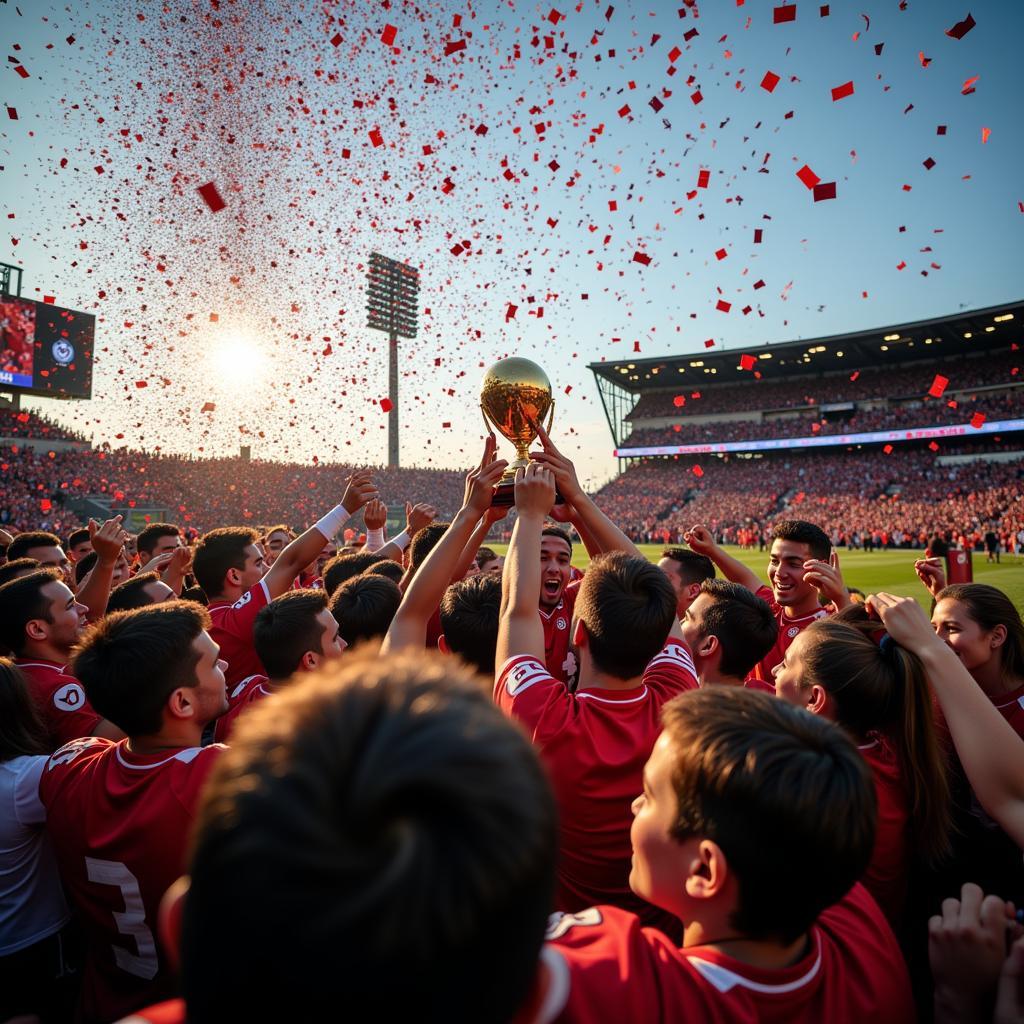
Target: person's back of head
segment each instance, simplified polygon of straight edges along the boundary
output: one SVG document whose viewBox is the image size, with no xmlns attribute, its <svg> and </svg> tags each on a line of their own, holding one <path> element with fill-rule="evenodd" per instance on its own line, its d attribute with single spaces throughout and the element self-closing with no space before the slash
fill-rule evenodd
<svg viewBox="0 0 1024 1024">
<path fill-rule="evenodd" d="M 476 677 L 449 657 L 421 652 L 381 658 L 368 653 L 337 661 L 248 712 L 213 771 L 199 809 L 182 920 L 182 980 L 189 1021 L 196 1024 L 234 1019 L 313 1020 L 333 1005 L 354 1019 L 486 1024 L 511 1021 L 530 993 L 553 893 L 557 820 L 549 784 L 529 740 L 497 710 Z"/>
<path fill-rule="evenodd" d="M 710 687 L 685 693 L 668 703 L 663 710 L 664 734 L 669 740 L 678 817 L 669 832 L 678 843 L 695 838 L 712 840 L 721 850 L 738 885 L 729 925 L 746 938 L 791 943 L 798 939 L 827 907 L 838 901 L 864 873 L 873 850 L 877 809 L 870 771 L 847 734 L 830 723 L 763 692 L 731 687 Z M 793 885 L 779 884 L 779 867 L 795 872 Z"/>
<path fill-rule="evenodd" d="M 321 613 L 327 610 L 328 600 L 324 591 L 316 589 L 290 590 L 270 602 L 256 614 L 253 629 L 253 646 L 269 677 L 276 681 L 286 680 L 299 669 L 306 654 L 321 654 L 324 629 Z"/>
<path fill-rule="evenodd" d="M 784 540 L 799 544 L 807 544 L 811 558 L 825 561 L 829 559 L 832 549 L 831 541 L 827 534 L 818 526 L 807 521 L 799 520 L 782 520 L 776 524 L 771 534 L 771 541 Z"/>
<path fill-rule="evenodd" d="M 7 557 L 9 561 L 29 556 L 29 552 L 37 548 L 57 548 L 63 550 L 60 539 L 56 535 L 46 531 L 27 531 L 16 535 L 7 550 Z"/>
<path fill-rule="evenodd" d="M 20 756 L 42 755 L 50 752 L 47 731 L 31 694 L 25 677 L 13 662 L 0 656 L 0 764 Z"/>
<path fill-rule="evenodd" d="M 246 567 L 246 549 L 258 540 L 258 531 L 245 527 L 224 527 L 210 531 L 202 536 L 196 546 L 193 558 L 193 573 L 198 584 L 210 598 L 216 598 L 223 592 L 226 576 L 229 570 L 234 569 L 240 572 Z"/>
<path fill-rule="evenodd" d="M 641 675 L 648 663 L 664 646 L 676 614 L 676 596 L 665 574 L 645 559 L 620 552 L 600 554 L 593 559 L 580 586 L 575 606 L 575 616 L 586 635 L 586 644 L 595 668 L 603 673 L 625 681 Z"/>
<path fill-rule="evenodd" d="M 391 559 L 384 558 L 372 564 L 364 571 L 363 575 L 379 575 L 391 580 L 397 584 L 403 578 L 405 570 L 399 562 Z"/>
<path fill-rule="evenodd" d="M 0 586 L 12 580 L 20 578 L 41 568 L 41 564 L 33 558 L 23 557 L 0 564 Z"/>
<path fill-rule="evenodd" d="M 26 628 L 33 619 L 51 621 L 50 614 L 51 601 L 42 591 L 52 582 L 64 583 L 64 576 L 59 570 L 48 568 L 37 568 L 24 575 L 8 581 L 0 587 L 0 647 L 21 657 L 29 641 Z"/>
<path fill-rule="evenodd" d="M 148 606 L 173 598 L 173 591 L 161 579 L 158 573 L 152 571 L 140 573 L 120 584 L 111 591 L 106 608 L 107 614 L 117 611 L 126 611 Z"/>
<path fill-rule="evenodd" d="M 676 566 L 682 582 L 686 584 L 699 584 L 706 580 L 715 580 L 716 572 L 714 564 L 707 556 L 699 554 L 687 547 L 677 546 L 667 548 L 663 550 L 661 557 L 672 561 Z"/>
<path fill-rule="evenodd" d="M 171 601 L 158 605 L 110 614 L 88 628 L 71 661 L 70 671 L 81 682 L 89 702 L 98 714 L 112 722 L 130 737 L 151 736 L 160 732 L 168 699 L 179 688 L 193 688 L 197 682 L 196 672 L 200 656 L 193 643 L 211 625 L 209 615 L 204 608 L 191 602 Z"/>
<path fill-rule="evenodd" d="M 324 588 L 328 595 L 332 595 L 342 584 L 366 571 L 369 567 L 384 560 L 381 556 L 373 552 L 358 551 L 340 553 L 326 563 L 322 576 Z"/>
<path fill-rule="evenodd" d="M 413 536 L 409 549 L 409 565 L 415 570 L 423 563 L 431 551 L 440 541 L 451 524 L 446 522 L 434 522 L 422 528 Z"/>
<path fill-rule="evenodd" d="M 497 574 L 483 573 L 455 582 L 447 588 L 440 604 L 440 622 L 446 646 L 451 652 L 460 656 L 485 677 L 492 678 L 495 670 L 495 658 L 501 598 L 501 578 Z"/>
<path fill-rule="evenodd" d="M 330 610 L 338 624 L 341 636 L 350 647 L 359 642 L 377 637 L 383 637 L 387 632 L 401 602 L 402 595 L 397 583 L 383 576 L 363 574 L 348 580 L 333 593 L 330 602 Z"/>
<path fill-rule="evenodd" d="M 488 564 L 496 561 L 499 557 L 495 551 L 489 547 L 483 546 L 479 548 L 475 557 L 475 563 L 478 569 L 483 571 Z"/>
<path fill-rule="evenodd" d="M 76 587 L 81 585 L 87 576 L 95 566 L 98 560 L 98 554 L 94 551 L 90 551 L 74 563 L 74 578 Z"/>
<path fill-rule="evenodd" d="M 701 586 L 701 594 L 707 596 L 707 601 L 702 601 L 698 610 L 700 617 L 699 631 L 705 637 L 716 636 L 722 650 L 719 669 L 724 675 L 744 680 L 754 668 L 771 650 L 777 639 L 778 626 L 769 604 L 745 587 L 727 580 L 705 579 Z"/>
</svg>

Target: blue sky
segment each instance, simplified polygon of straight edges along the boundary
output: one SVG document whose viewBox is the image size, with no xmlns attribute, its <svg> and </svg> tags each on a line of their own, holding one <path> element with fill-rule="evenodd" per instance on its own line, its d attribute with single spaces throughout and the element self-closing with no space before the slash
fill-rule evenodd
<svg viewBox="0 0 1024 1024">
<path fill-rule="evenodd" d="M 556 391 L 555 432 L 592 483 L 613 473 L 612 444 L 586 363 L 629 356 L 749 346 L 906 321 L 1020 299 L 1024 73 L 1010 43 L 1024 31 L 1024 10 L 1005 3 L 832 3 L 828 17 L 801 0 L 794 22 L 774 24 L 772 2 L 626 3 L 305 4 L 222 3 L 216 5 L 84 4 L 0 3 L 0 37 L 29 78 L 4 62 L 0 108 L 0 259 L 26 267 L 26 293 L 98 314 L 97 369 L 92 403 L 38 403 L 102 441 L 174 451 L 229 452 L 248 442 L 258 457 L 382 461 L 386 454 L 386 345 L 362 324 L 364 265 L 373 248 L 422 267 L 421 336 L 402 346 L 403 459 L 421 465 L 465 466 L 476 453 L 483 428 L 475 401 L 484 366 L 515 351 L 544 364 Z M 795 174 L 804 164 L 837 189 L 836 200 L 817 202 Z M 195 189 L 213 180 L 228 205 L 211 214 Z M 970 11 L 978 24 L 959 41 L 943 34 Z M 853 81 L 853 96 L 833 102 L 831 89 Z M 769 70 L 781 79 L 770 94 L 759 84 Z M 379 39 L 388 24 L 396 28 L 394 51 Z"/>
</svg>

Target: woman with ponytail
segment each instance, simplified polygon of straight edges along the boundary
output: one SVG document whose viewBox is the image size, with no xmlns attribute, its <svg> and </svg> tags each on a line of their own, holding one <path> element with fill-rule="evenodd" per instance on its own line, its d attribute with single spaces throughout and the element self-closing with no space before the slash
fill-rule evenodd
<svg viewBox="0 0 1024 1024">
<path fill-rule="evenodd" d="M 850 734 L 873 772 L 878 802 L 878 821 L 873 856 L 863 882 L 898 931 L 906 904 L 910 871 L 916 857 L 930 867 L 939 864 L 949 852 L 950 806 L 946 764 L 934 727 L 931 697 L 921 660 L 884 633 L 876 643 L 881 629 L 879 621 L 870 621 L 864 607 L 858 604 L 834 616 L 814 622 L 795 639 L 775 673 L 776 695 L 836 722 Z"/>
</svg>

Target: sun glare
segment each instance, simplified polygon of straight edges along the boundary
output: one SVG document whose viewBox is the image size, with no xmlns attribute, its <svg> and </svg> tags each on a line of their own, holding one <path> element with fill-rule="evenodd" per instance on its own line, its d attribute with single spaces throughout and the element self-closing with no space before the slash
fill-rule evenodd
<svg viewBox="0 0 1024 1024">
<path fill-rule="evenodd" d="M 209 351 L 208 364 L 217 384 L 224 390 L 233 391 L 252 388 L 260 385 L 265 381 L 268 367 L 268 360 L 259 343 L 249 336 L 238 334 L 227 334 L 214 341 Z"/>
</svg>

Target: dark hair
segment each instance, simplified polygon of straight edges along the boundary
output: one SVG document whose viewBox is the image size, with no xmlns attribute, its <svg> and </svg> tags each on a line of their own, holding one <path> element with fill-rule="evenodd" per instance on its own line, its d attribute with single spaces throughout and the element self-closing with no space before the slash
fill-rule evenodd
<svg viewBox="0 0 1024 1024">
<path fill-rule="evenodd" d="M 667 704 L 663 712 L 664 727 L 675 749 L 674 787 L 678 804 L 677 820 L 670 833 L 680 842 L 696 836 L 717 842 L 738 882 L 738 902 L 729 923 L 746 938 L 792 943 L 807 931 L 822 911 L 839 900 L 865 872 L 874 846 L 877 803 L 870 770 L 848 737 L 833 724 L 763 692 L 731 687 L 709 687 L 684 693 Z M 777 884 L 780 864 L 799 865 L 801 880 L 797 887 Z"/>
<path fill-rule="evenodd" d="M 245 549 L 258 540 L 258 532 L 248 527 L 225 527 L 210 531 L 202 536 L 196 546 L 193 559 L 193 574 L 207 595 L 218 597 L 223 593 L 225 577 L 229 569 L 244 570 L 246 558 Z"/>
<path fill-rule="evenodd" d="M 824 688 L 835 704 L 837 721 L 860 742 L 872 732 L 882 733 L 893 742 L 899 760 L 902 783 L 906 788 L 917 848 L 927 863 L 936 864 L 949 852 L 950 794 L 947 764 L 936 733 L 932 698 L 925 671 L 918 657 L 888 638 L 882 646 L 871 637 L 879 631 L 879 623 L 869 619 L 865 606 L 855 603 L 836 615 L 815 621 L 804 630 L 802 688 L 816 683 Z"/>
<path fill-rule="evenodd" d="M 769 605 L 745 587 L 725 580 L 705 579 L 701 585 L 701 592 L 712 598 L 713 602 L 704 610 L 701 628 L 703 636 L 716 636 L 722 649 L 720 669 L 724 674 L 742 679 L 766 656 L 776 642 L 778 631 L 778 625 Z"/>
<path fill-rule="evenodd" d="M 180 531 L 177 525 L 169 523 L 150 523 L 139 533 L 136 542 L 137 552 L 151 557 L 157 543 L 161 537 L 180 537 Z"/>
<path fill-rule="evenodd" d="M 39 618 L 51 623 L 50 610 L 51 602 L 42 595 L 43 588 L 53 582 L 64 582 L 63 574 L 58 570 L 51 568 L 35 569 L 26 575 L 8 582 L 0 586 L 0 646 L 18 656 L 23 653 L 26 641 L 25 627 L 32 620 Z"/>
<path fill-rule="evenodd" d="M 492 1024 L 510 1021 L 531 993 L 553 894 L 557 836 L 555 801 L 538 758 L 524 733 L 500 713 L 477 678 L 450 658 L 418 651 L 381 658 L 370 652 L 343 657 L 246 713 L 212 772 L 199 806 L 182 921 L 183 991 L 191 1024 L 210 1024 L 227 1019 L 310 1020 L 329 1005 L 344 1005 L 353 1019 Z M 259 892 L 260 913 L 246 916 L 246 942 L 239 942 L 239 917 L 252 902 Z"/>
<path fill-rule="evenodd" d="M 400 563 L 391 559 L 383 558 L 364 569 L 364 575 L 379 575 L 389 579 L 398 584 L 406 572 Z"/>
<path fill-rule="evenodd" d="M 418 569 L 430 552 L 441 540 L 451 524 L 434 522 L 424 527 L 413 536 L 409 549 L 409 563 L 412 569 Z"/>
<path fill-rule="evenodd" d="M 1024 677 L 1024 623 L 1018 610 L 1010 599 L 1000 590 L 990 585 L 978 583 L 948 585 L 936 595 L 936 603 L 945 599 L 953 600 L 965 605 L 970 618 L 987 632 L 1002 624 L 1006 629 L 1008 637 L 1000 649 L 1002 673 L 1005 679 L 1012 680 Z"/>
<path fill-rule="evenodd" d="M 340 635 L 350 647 L 361 641 L 386 634 L 402 599 L 401 591 L 394 581 L 378 575 L 360 575 L 348 580 L 335 591 L 330 600 L 330 611 L 338 623 Z"/>
<path fill-rule="evenodd" d="M 322 576 L 324 587 L 328 595 L 333 594 L 342 584 L 366 571 L 372 565 L 385 559 L 374 552 L 357 551 L 359 552 L 344 552 L 336 555 L 325 564 Z"/>
<path fill-rule="evenodd" d="M 289 590 L 273 600 L 257 613 L 253 627 L 253 642 L 255 650 L 269 677 L 274 680 L 287 680 L 298 668 L 303 656 L 310 651 L 319 653 L 322 648 L 323 625 L 316 618 L 327 607 L 327 597 L 323 590 L 315 589 Z"/>
<path fill-rule="evenodd" d="M 680 576 L 684 584 L 692 584 L 715 579 L 716 573 L 714 563 L 706 556 L 693 551 L 686 547 L 677 546 L 664 549 L 661 556 L 677 563 Z"/>
<path fill-rule="evenodd" d="M 571 558 L 573 547 L 573 543 L 567 530 L 554 526 L 545 526 L 542 531 L 542 537 L 547 536 L 556 537 L 565 541 L 568 547 Z"/>
<path fill-rule="evenodd" d="M 16 579 L 40 568 L 41 564 L 37 560 L 25 557 L 8 561 L 0 565 L 0 586 L 12 580 Z"/>
<path fill-rule="evenodd" d="M 480 547 L 475 557 L 475 563 L 480 570 L 488 562 L 493 561 L 499 557 L 495 551 L 489 547 Z"/>
<path fill-rule="evenodd" d="M 91 571 L 98 561 L 98 553 L 94 550 L 89 552 L 76 562 L 74 566 L 74 575 L 76 585 L 81 584 L 87 574 Z"/>
<path fill-rule="evenodd" d="M 581 582 L 575 606 L 575 614 L 586 630 L 591 657 L 598 670 L 623 680 L 639 676 L 665 643 L 676 614 L 676 598 L 670 582 L 662 571 L 645 559 L 620 552 L 608 552 L 595 557 Z"/>
<path fill-rule="evenodd" d="M 106 608 L 107 614 L 117 611 L 126 611 L 149 606 L 153 603 L 145 593 L 145 587 L 154 582 L 161 582 L 159 574 L 154 571 L 140 573 L 120 584 L 111 591 Z"/>
<path fill-rule="evenodd" d="M 46 729 L 35 703 L 31 696 L 28 684 L 23 674 L 13 662 L 0 656 L 0 764 L 16 757 L 47 754 L 51 750 Z"/>
<path fill-rule="evenodd" d="M 494 574 L 484 573 L 458 581 L 447 587 L 440 605 L 440 623 L 448 647 L 484 676 L 493 677 L 495 669 L 495 655 L 501 600 L 501 579 Z"/>
<path fill-rule="evenodd" d="M 783 520 L 776 524 L 770 536 L 770 540 L 784 540 L 807 545 L 812 558 L 819 560 L 828 560 L 832 550 L 831 541 L 822 529 L 816 525 L 806 521 L 793 519 L 795 520 Z"/>
<path fill-rule="evenodd" d="M 44 531 L 29 531 L 18 534 L 8 546 L 7 551 L 7 556 L 10 561 L 26 556 L 29 550 L 38 547 L 50 547 L 55 546 L 63 550 L 60 539 L 55 534 Z"/>
<path fill-rule="evenodd" d="M 153 735 L 161 729 L 164 708 L 174 689 L 195 686 L 195 672 L 199 657 L 191 645 L 201 632 L 210 628 L 211 620 L 206 610 L 191 602 L 170 601 L 153 606 L 108 615 L 88 629 L 71 661 L 70 672 L 81 682 L 89 702 L 97 713 L 115 724 L 130 737 Z"/>
<path fill-rule="evenodd" d="M 86 541 L 90 541 L 90 535 L 88 527 L 81 527 L 72 531 L 69 535 L 67 541 L 67 551 L 69 551 L 79 544 Z"/>
</svg>

